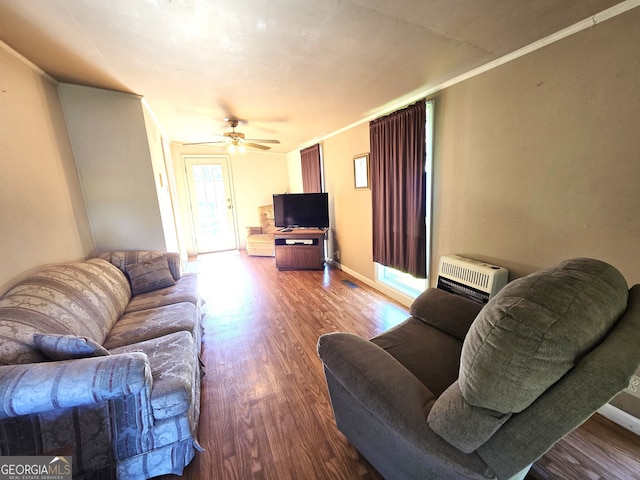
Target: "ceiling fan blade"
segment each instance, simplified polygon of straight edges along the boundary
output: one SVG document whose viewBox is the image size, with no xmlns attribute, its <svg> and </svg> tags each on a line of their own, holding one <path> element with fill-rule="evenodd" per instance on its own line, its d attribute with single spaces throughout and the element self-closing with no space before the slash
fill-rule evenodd
<svg viewBox="0 0 640 480">
<path fill-rule="evenodd" d="M 280 144 L 280 142 L 279 140 L 271 139 L 244 139 L 247 141 L 261 143 Z"/>
<path fill-rule="evenodd" d="M 242 145 L 246 147 L 259 149 L 262 150 L 268 150 L 271 148 L 266 146 L 254 143 L 247 142 L 243 142 Z"/>
<path fill-rule="evenodd" d="M 215 146 L 214 144 L 223 144 L 227 143 L 226 141 L 222 140 L 215 140 L 213 141 L 200 142 L 188 143 L 181 144 L 184 146 L 206 145 Z"/>
<path fill-rule="evenodd" d="M 224 118 L 224 122 L 230 125 L 234 123 L 236 127 L 248 124 L 248 120 L 239 118 L 234 115 L 230 115 Z"/>
</svg>

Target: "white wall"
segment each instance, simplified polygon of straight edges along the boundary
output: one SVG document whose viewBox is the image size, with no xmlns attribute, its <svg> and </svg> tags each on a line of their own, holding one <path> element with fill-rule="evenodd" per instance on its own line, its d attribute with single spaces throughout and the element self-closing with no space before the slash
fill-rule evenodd
<svg viewBox="0 0 640 480">
<path fill-rule="evenodd" d="M 296 150 L 287 154 L 286 158 L 287 160 L 287 169 L 289 180 L 289 191 L 286 193 L 303 193 L 303 187 L 302 174 L 300 150 Z"/>
<path fill-rule="evenodd" d="M 0 251 L 2 255 L 0 274 L 0 295 L 28 272 L 43 265 L 83 259 L 93 253 L 93 242 L 55 81 L 51 79 L 0 41 Z"/>
<path fill-rule="evenodd" d="M 174 200 L 171 195 L 175 195 L 171 188 L 175 183 L 172 165 L 171 154 L 167 136 L 147 103 L 143 101 L 142 104 L 153 174 L 165 241 L 165 250 L 173 252 L 181 252 L 178 237 L 178 225 L 176 221 L 177 208 L 174 210 Z"/>
</svg>

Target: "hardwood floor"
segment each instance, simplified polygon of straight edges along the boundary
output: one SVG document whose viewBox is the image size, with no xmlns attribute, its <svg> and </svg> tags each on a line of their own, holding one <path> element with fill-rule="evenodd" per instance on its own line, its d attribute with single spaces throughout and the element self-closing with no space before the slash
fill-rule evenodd
<svg viewBox="0 0 640 480">
<path fill-rule="evenodd" d="M 562 439 L 536 463 L 527 479 L 538 480 L 627 480 L 640 479 L 640 437 L 600 415 L 596 414 L 585 423 Z"/>
<path fill-rule="evenodd" d="M 198 454 L 182 475 L 185 480 L 287 479 L 382 479 L 335 428 L 321 364 L 316 353 L 316 341 L 321 334 L 333 331 L 349 331 L 368 338 L 399 323 L 409 316 L 407 309 L 339 270 L 326 268 L 322 271 L 277 271 L 272 257 L 247 257 L 243 251 L 202 256 L 190 266 L 200 272 L 201 289 L 205 304 L 203 360 L 207 374 L 203 377 L 199 439 L 206 452 Z M 564 477 L 560 473 L 564 452 L 557 458 L 553 457 L 548 466 L 551 476 L 531 476 L 527 478 L 608 479 L 635 477 L 596 476 Z M 604 457 L 605 472 L 607 462 L 625 462 L 626 452 L 611 458 L 597 446 L 594 455 Z M 591 455 L 587 449 L 586 457 L 574 457 L 571 461 L 582 465 Z M 640 452 L 635 450 L 630 458 L 640 459 Z M 180 477 L 168 475 L 158 479 L 173 480 Z"/>
<path fill-rule="evenodd" d="M 404 320 L 408 316 L 407 309 L 390 301 L 338 270 L 278 272 L 271 257 L 248 257 L 243 253 L 231 252 L 202 257 L 199 262 L 202 294 L 207 303 L 205 307 L 203 359 L 206 372 L 203 381 L 199 438 L 207 453 L 198 453 L 183 475 L 186 480 L 207 479 L 377 479 L 381 478 L 335 428 L 320 361 L 316 353 L 317 338 L 324 332 L 343 330 L 370 337 Z"/>
</svg>

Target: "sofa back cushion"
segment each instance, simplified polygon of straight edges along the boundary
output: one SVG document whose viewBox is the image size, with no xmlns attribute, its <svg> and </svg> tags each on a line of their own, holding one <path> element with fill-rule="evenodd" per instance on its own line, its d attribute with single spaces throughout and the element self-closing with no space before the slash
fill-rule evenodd
<svg viewBox="0 0 640 480">
<path fill-rule="evenodd" d="M 126 275 L 127 273 L 127 266 L 141 262 L 147 262 L 164 256 L 167 260 L 169 269 L 175 281 L 178 281 L 182 275 L 182 264 L 180 254 L 175 252 L 161 252 L 151 251 L 133 250 L 131 251 L 116 251 L 104 252 L 98 255 L 98 258 L 104 259 L 117 267 Z"/>
<path fill-rule="evenodd" d="M 587 353 L 601 341 L 626 309 L 628 289 L 625 279 L 615 268 L 601 261 L 581 258 L 566 261 L 556 266 L 514 281 L 503 288 L 482 310 L 472 325 L 464 342 L 462 350 L 459 383 L 462 394 L 470 405 L 503 413 L 516 413 L 525 409 L 542 393 L 562 377 Z"/>
<path fill-rule="evenodd" d="M 93 259 L 83 262 L 52 266 L 35 273 L 9 290 L 0 301 L 0 364 L 31 363 L 47 359 L 34 344 L 34 334 L 38 333 L 83 336 L 102 344 L 106 336 L 125 309 L 131 297 L 131 292 L 127 279 L 116 267 L 102 259 Z"/>
<path fill-rule="evenodd" d="M 134 263 L 126 266 L 126 271 L 131 287 L 132 295 L 138 295 L 176 285 L 176 281 L 173 277 L 168 265 L 167 257 L 158 257 L 151 260 Z"/>
</svg>

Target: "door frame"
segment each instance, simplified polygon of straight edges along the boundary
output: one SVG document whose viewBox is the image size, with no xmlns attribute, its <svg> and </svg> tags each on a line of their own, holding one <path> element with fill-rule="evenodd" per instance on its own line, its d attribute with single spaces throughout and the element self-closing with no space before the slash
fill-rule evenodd
<svg viewBox="0 0 640 480">
<path fill-rule="evenodd" d="M 188 210 L 190 241 L 191 250 L 194 254 L 198 254 L 196 232 L 196 228 L 193 216 L 191 189 L 189 185 L 190 172 L 187 163 L 187 159 L 209 160 L 211 161 L 202 163 L 224 163 L 227 171 L 229 190 L 229 197 L 231 200 L 232 211 L 233 231 L 235 239 L 235 249 L 239 249 L 239 235 L 237 213 L 234 189 L 233 175 L 230 156 L 221 154 L 181 154 L 181 164 L 184 174 L 184 186 L 186 195 Z"/>
</svg>

